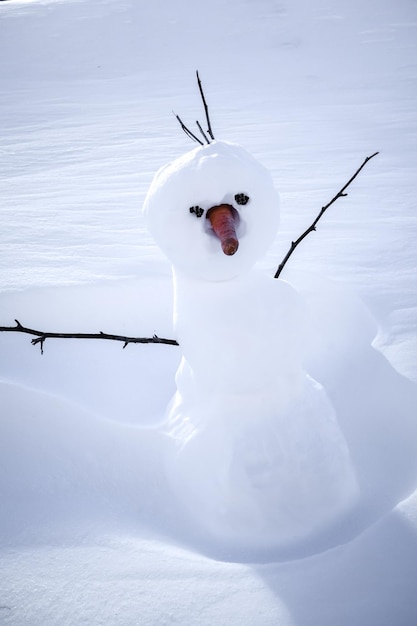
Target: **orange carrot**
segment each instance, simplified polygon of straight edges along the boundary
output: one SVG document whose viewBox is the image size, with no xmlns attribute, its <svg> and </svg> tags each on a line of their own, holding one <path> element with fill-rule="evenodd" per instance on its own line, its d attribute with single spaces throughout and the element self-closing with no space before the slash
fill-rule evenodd
<svg viewBox="0 0 417 626">
<path fill-rule="evenodd" d="M 213 230 L 220 240 L 223 252 L 227 255 L 234 255 L 238 248 L 239 242 L 236 234 L 234 214 L 232 206 L 227 204 L 222 204 L 213 207 L 207 212 L 206 216 L 210 221 Z"/>
</svg>

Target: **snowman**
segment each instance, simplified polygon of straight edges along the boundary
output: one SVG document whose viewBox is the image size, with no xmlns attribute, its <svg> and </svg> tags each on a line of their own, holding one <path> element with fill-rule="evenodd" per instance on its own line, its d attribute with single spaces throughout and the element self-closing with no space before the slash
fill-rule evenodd
<svg viewBox="0 0 417 626">
<path fill-rule="evenodd" d="M 145 200 L 144 211 L 149 231 L 172 264 L 174 287 L 174 326 L 182 357 L 176 376 L 176 393 L 168 408 L 164 431 L 170 443 L 166 471 L 175 496 L 192 522 L 205 536 L 225 545 L 258 548 L 284 547 L 308 540 L 337 522 L 352 509 L 358 498 L 358 487 L 348 448 L 325 390 L 303 368 L 303 348 L 305 341 L 306 314 L 300 297 L 288 282 L 270 277 L 253 267 L 275 239 L 279 223 L 279 198 L 268 171 L 239 145 L 214 140 L 191 151 L 164 167 L 156 174 Z"/>
</svg>

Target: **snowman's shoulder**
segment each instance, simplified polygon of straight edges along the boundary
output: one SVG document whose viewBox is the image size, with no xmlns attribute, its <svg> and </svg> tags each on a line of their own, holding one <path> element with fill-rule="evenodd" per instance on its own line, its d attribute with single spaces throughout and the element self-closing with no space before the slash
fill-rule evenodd
<svg viewBox="0 0 417 626">
<path fill-rule="evenodd" d="M 269 281 L 273 284 L 273 288 L 281 297 L 285 297 L 291 299 L 295 302 L 301 302 L 301 296 L 297 290 L 292 284 L 285 280 L 268 277 Z"/>
<path fill-rule="evenodd" d="M 288 282 L 281 279 L 277 279 L 265 274 L 260 274 L 254 281 L 253 296 L 253 300 L 258 302 L 258 305 L 268 313 L 283 319 L 292 320 L 296 323 L 302 323 L 306 315 L 304 299 L 294 287 Z"/>
<path fill-rule="evenodd" d="M 303 300 L 298 291 L 292 284 L 285 280 L 280 279 L 276 279 L 264 273 L 259 272 L 259 273 L 253 275 L 259 292 L 263 292 L 273 299 L 277 301 L 285 302 L 293 306 L 301 306 Z"/>
<path fill-rule="evenodd" d="M 275 282 L 272 286 L 274 294 L 274 299 L 276 303 L 276 308 L 283 314 L 285 314 L 291 318 L 293 323 L 299 325 L 305 325 L 307 315 L 304 298 L 299 293 L 293 285 L 285 280 L 272 278 L 271 281 Z"/>
</svg>

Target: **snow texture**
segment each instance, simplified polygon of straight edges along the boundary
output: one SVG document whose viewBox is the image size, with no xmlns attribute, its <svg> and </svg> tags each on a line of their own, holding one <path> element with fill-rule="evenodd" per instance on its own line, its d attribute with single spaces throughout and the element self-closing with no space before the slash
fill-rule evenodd
<svg viewBox="0 0 417 626">
<path fill-rule="evenodd" d="M 0 332 L 0 623 L 14 626 L 178 624 L 272 626 L 408 626 L 417 623 L 417 328 L 415 174 L 417 165 L 416 48 L 416 2 L 250 1 L 174 2 L 11 0 L 0 2 L 1 147 L 0 325 L 13 325 L 15 319 L 40 330 L 110 332 L 136 336 L 178 336 L 182 347 L 120 344 L 106 341 L 46 340 L 43 356 L 26 335 Z M 232 202 L 238 192 L 256 198 L 258 177 L 264 180 L 271 202 L 258 202 L 270 226 L 250 213 L 251 203 L 234 208 L 241 213 L 239 251 L 226 260 L 204 219 L 188 212 L 193 205 L 207 209 L 213 198 L 194 170 L 193 186 L 170 195 L 183 198 L 180 219 L 194 230 L 179 250 L 171 248 L 185 232 L 174 220 L 175 239 L 164 241 L 156 222 L 149 236 L 141 210 L 155 173 L 166 163 L 199 163 L 199 154 L 220 152 L 209 164 L 240 153 L 233 186 L 217 170 L 215 202 Z M 376 150 L 380 151 L 292 257 L 279 282 L 271 278 L 289 246 L 364 160 Z M 205 119 L 194 76 L 197 67 L 203 80 L 215 136 L 226 139 L 188 154 L 192 145 L 177 124 L 172 109 L 192 128 Z M 299 409 L 292 433 L 285 417 L 294 401 L 299 407 L 312 396 L 329 411 L 314 410 L 320 441 L 301 425 L 308 415 Z M 305 443 L 311 476 L 302 471 L 300 450 L 285 459 L 279 485 L 270 483 L 278 473 L 277 436 L 284 433 L 286 442 Z M 249 388 L 242 393 L 239 376 L 232 376 L 235 397 L 214 407 L 208 386 L 221 383 L 232 362 Z M 290 537 L 289 516 L 279 517 L 285 540 L 271 523 L 275 508 L 267 492 L 298 514 Z M 243 319 L 236 323 L 235 311 L 220 305 L 231 298 L 242 301 Z M 283 327 L 273 323 L 261 303 L 262 298 L 286 320 Z M 221 317 L 226 336 L 211 333 L 207 315 Z M 334 459 L 342 474 L 329 476 L 331 450 L 348 451 Z M 348 496 L 351 468 L 359 488 L 354 506 Z M 240 404 L 242 417 L 212 418 Z M 247 360 L 226 347 L 231 342 L 253 355 Z M 281 395 L 270 379 L 281 381 L 294 373 Z M 280 194 L 280 223 L 277 236 L 277 205 L 270 181 Z M 316 461 L 325 447 L 323 485 Z M 226 518 L 219 519 L 218 498 L 226 499 Z M 248 153 L 264 166 L 251 181 L 255 166 Z M 291 354 L 282 359 L 281 345 L 291 346 Z M 303 489 L 315 496 L 313 502 L 299 496 Z M 168 212 L 172 197 L 157 206 Z M 189 178 L 179 167 L 173 179 Z M 198 263 L 180 263 L 201 253 Z M 180 326 L 192 316 L 192 328 Z M 198 403 L 191 397 L 198 383 Z"/>
</svg>

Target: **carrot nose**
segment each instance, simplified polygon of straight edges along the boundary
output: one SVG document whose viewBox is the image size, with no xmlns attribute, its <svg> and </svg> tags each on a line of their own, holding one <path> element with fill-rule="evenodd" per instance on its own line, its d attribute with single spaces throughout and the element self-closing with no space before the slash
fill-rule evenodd
<svg viewBox="0 0 417 626">
<path fill-rule="evenodd" d="M 235 220 L 232 206 L 227 204 L 223 204 L 212 207 L 207 213 L 206 216 L 210 221 L 213 230 L 220 240 L 222 249 L 225 254 L 230 256 L 236 253 L 239 243 L 236 233 L 235 226 Z"/>
</svg>

